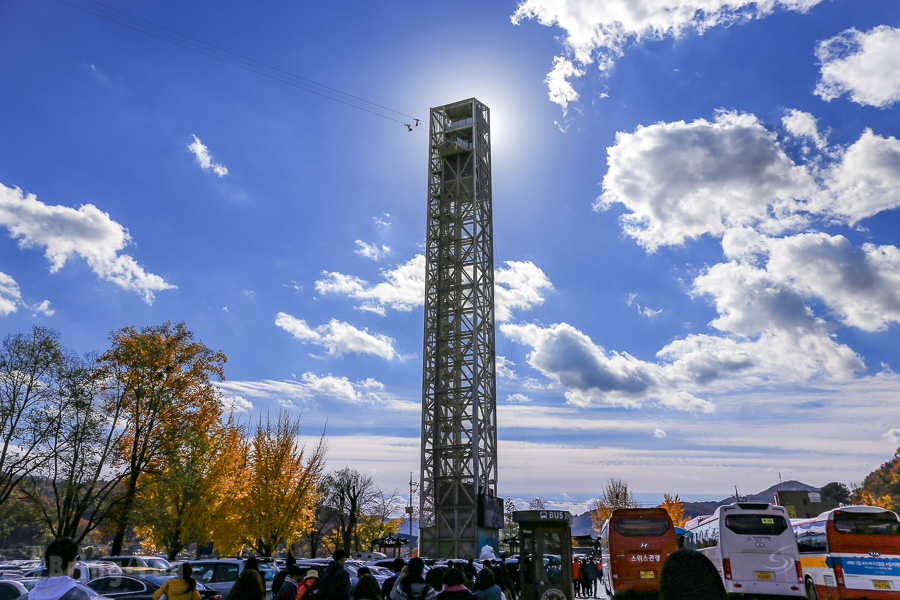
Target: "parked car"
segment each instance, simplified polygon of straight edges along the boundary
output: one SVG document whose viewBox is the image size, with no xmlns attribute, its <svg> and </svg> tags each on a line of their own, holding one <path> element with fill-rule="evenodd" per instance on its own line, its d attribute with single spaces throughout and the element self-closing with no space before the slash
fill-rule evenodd
<svg viewBox="0 0 900 600">
<path fill-rule="evenodd" d="M 245 567 L 247 559 L 239 558 L 216 558 L 214 559 L 206 559 L 183 561 L 191 565 L 194 578 L 205 586 L 215 590 L 224 598 L 226 598 L 238 577 Z M 271 589 L 271 578 L 265 581 L 267 591 Z M 175 574 L 171 569 L 170 574 Z"/>
<path fill-rule="evenodd" d="M 77 581 L 82 583 L 86 583 L 95 578 L 100 576 L 118 574 L 123 572 L 116 564 L 99 562 L 84 562 L 78 561 L 76 565 L 72 578 Z M 46 567 L 40 567 L 26 572 L 22 574 L 22 578 L 45 578 L 49 575 Z"/>
<path fill-rule="evenodd" d="M 84 592 L 88 596 L 92 598 L 92 600 L 111 600 L 99 594 L 93 589 L 82 583 L 76 582 L 75 586 Z M 25 587 L 30 592 L 39 582 L 44 581 L 47 577 L 34 577 L 30 578 L 24 578 L 15 581 Z M 1 583 L 7 583 L 6 581 Z"/>
<path fill-rule="evenodd" d="M 152 600 L 153 594 L 171 577 L 167 575 L 133 574 L 123 574 L 114 576 L 105 576 L 95 579 L 87 584 L 98 593 L 114 600 Z M 217 591 L 207 587 L 198 581 L 197 588 L 204 600 L 222 600 L 222 596 Z"/>
<path fill-rule="evenodd" d="M 28 589 L 21 583 L 15 580 L 0 580 L 0 600 L 15 600 L 28 592 Z"/>
<path fill-rule="evenodd" d="M 138 573 L 160 573 L 168 570 L 171 566 L 169 562 L 164 558 L 150 555 L 133 555 L 129 556 L 113 556 L 101 558 L 101 561 L 114 563 L 120 567 L 123 572 Z"/>
</svg>

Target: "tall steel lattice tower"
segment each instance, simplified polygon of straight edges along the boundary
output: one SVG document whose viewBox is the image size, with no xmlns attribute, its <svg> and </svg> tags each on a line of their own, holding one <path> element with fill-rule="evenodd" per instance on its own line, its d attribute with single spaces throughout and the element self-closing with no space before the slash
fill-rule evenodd
<svg viewBox="0 0 900 600">
<path fill-rule="evenodd" d="M 491 183 L 490 116 L 488 107 L 473 98 L 431 109 L 429 156 L 421 462 L 420 526 L 420 555 L 438 558 L 477 557 L 479 549 L 489 540 L 495 540 L 502 523 L 502 501 L 497 496 L 497 456 L 493 244 Z"/>
</svg>

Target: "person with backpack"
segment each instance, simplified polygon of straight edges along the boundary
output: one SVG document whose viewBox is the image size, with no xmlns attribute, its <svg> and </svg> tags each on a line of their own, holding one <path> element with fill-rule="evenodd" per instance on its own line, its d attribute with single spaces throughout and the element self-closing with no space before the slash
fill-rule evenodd
<svg viewBox="0 0 900 600">
<path fill-rule="evenodd" d="M 286 575 L 278 591 L 272 600 L 296 600 L 299 589 L 298 582 L 302 581 L 304 573 L 303 569 L 294 564 L 289 566 L 285 569 Z"/>
<path fill-rule="evenodd" d="M 180 563 L 177 568 L 178 576 L 170 579 L 166 580 L 164 584 L 153 593 L 153 600 L 159 600 L 164 594 L 168 600 L 201 600 L 201 596 L 197 588 L 197 581 L 192 577 L 193 571 L 190 563 Z"/>
<path fill-rule="evenodd" d="M 406 573 L 401 575 L 398 579 L 390 595 L 390 600 L 436 600 L 436 592 L 425 580 L 423 576 L 425 564 L 423 560 L 419 557 L 412 557 L 406 566 Z"/>
<path fill-rule="evenodd" d="M 308 569 L 302 581 L 298 583 L 298 592 L 295 600 L 301 600 L 313 587 L 317 583 L 318 577 L 318 571 L 314 569 Z"/>
<path fill-rule="evenodd" d="M 391 569 L 394 574 L 383 582 L 381 588 L 381 595 L 384 600 L 387 600 L 390 596 L 392 590 L 401 572 L 405 566 L 405 562 L 403 558 L 397 557 L 392 561 Z"/>
</svg>

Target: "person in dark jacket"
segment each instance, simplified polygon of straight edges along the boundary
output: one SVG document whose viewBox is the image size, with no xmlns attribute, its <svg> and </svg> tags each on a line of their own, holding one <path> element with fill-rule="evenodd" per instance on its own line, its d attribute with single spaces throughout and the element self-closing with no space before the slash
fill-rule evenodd
<svg viewBox="0 0 900 600">
<path fill-rule="evenodd" d="M 395 584 L 401 572 L 405 566 L 405 561 L 401 558 L 397 557 L 392 561 L 391 570 L 393 571 L 394 575 L 385 580 L 382 584 L 381 593 L 383 599 L 388 599 Z"/>
<path fill-rule="evenodd" d="M 444 581 L 443 590 L 437 594 L 437 600 L 473 600 L 473 596 L 471 592 L 465 585 L 465 574 L 459 569 L 454 568 L 448 570 L 444 577 Z"/>
<path fill-rule="evenodd" d="M 436 600 L 436 592 L 425 580 L 423 576 L 425 564 L 423 560 L 419 557 L 412 557 L 406 567 L 406 572 L 399 577 L 390 595 L 390 600 Z"/>
<path fill-rule="evenodd" d="M 693 549 L 681 548 L 670 554 L 664 563 L 660 577 L 659 600 L 724 600 L 726 596 L 724 585 L 716 568 L 711 561 L 702 554 Z"/>
<path fill-rule="evenodd" d="M 258 567 L 258 562 L 255 558 L 251 557 L 245 565 L 243 570 L 232 587 L 227 597 L 227 600 L 264 600 L 266 594 L 265 585 Z"/>
<path fill-rule="evenodd" d="M 351 580 L 349 572 L 343 567 L 347 556 L 344 550 L 339 548 L 335 550 L 332 556 L 332 561 L 327 567 L 320 579 L 316 588 L 316 592 L 317 600 L 351 600 Z"/>
<path fill-rule="evenodd" d="M 77 586 L 73 576 L 80 551 L 78 544 L 70 538 L 55 539 L 45 550 L 45 562 L 48 573 L 48 577 L 39 581 L 23 599 L 42 600 L 89 600 L 89 594 Z"/>
<path fill-rule="evenodd" d="M 302 580 L 304 570 L 295 564 L 290 566 L 285 569 L 286 575 L 278 591 L 272 600 L 296 600 L 298 592 L 298 582 Z"/>
</svg>

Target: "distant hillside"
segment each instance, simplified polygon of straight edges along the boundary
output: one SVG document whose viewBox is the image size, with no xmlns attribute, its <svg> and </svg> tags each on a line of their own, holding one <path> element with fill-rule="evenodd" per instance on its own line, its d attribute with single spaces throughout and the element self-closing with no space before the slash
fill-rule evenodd
<svg viewBox="0 0 900 600">
<path fill-rule="evenodd" d="M 740 500 L 744 502 L 758 502 L 775 503 L 775 491 L 819 491 L 819 488 L 794 480 L 789 480 L 777 484 L 755 494 L 747 495 L 741 494 Z M 732 496 L 716 502 L 683 502 L 685 515 L 688 519 L 698 516 L 711 514 L 720 506 L 731 504 L 736 498 Z M 572 535 L 591 535 L 595 537 L 599 534 L 593 530 L 589 511 L 573 517 Z"/>
</svg>

